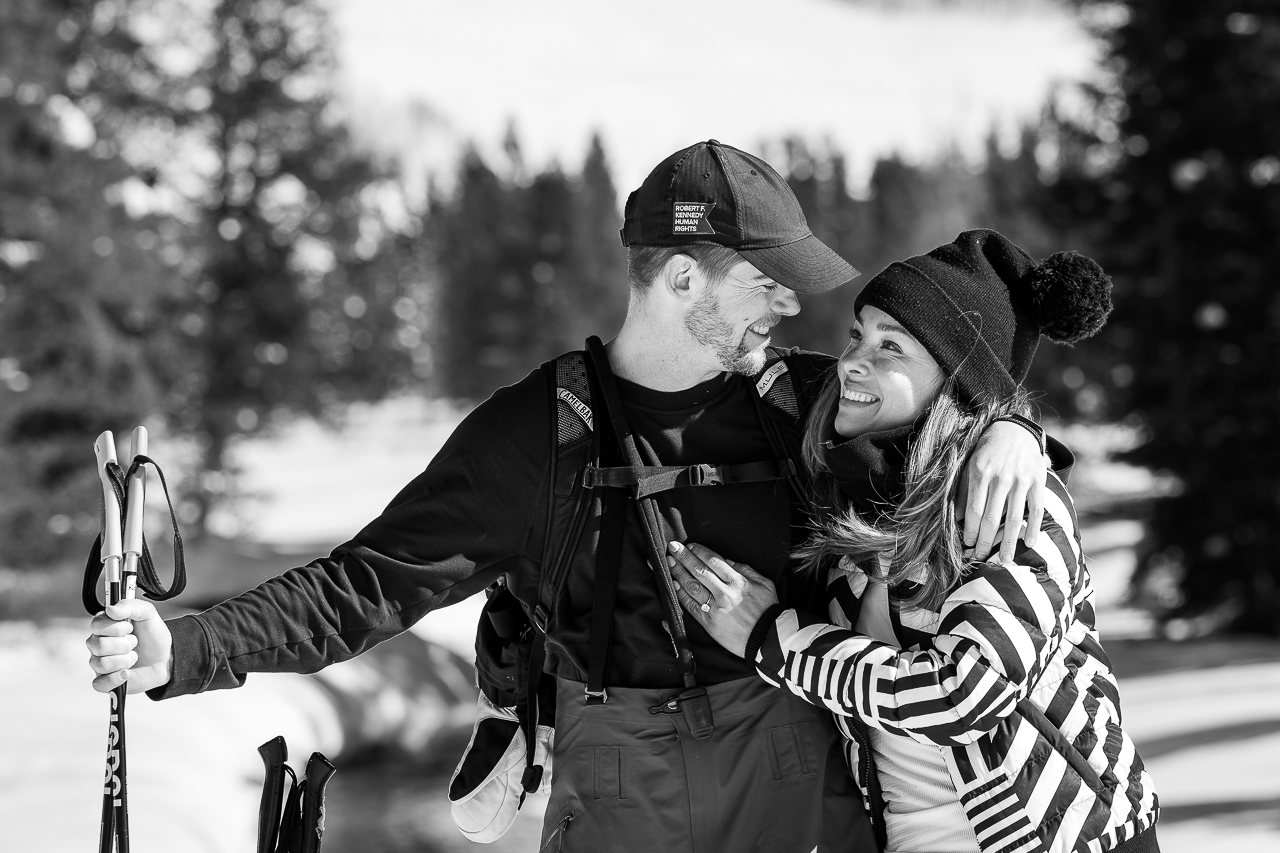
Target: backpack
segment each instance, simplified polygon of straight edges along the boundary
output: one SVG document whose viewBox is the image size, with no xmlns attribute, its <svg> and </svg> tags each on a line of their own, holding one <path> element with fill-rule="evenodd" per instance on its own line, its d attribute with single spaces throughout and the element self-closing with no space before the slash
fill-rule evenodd
<svg viewBox="0 0 1280 853">
<path fill-rule="evenodd" d="M 555 716 L 555 679 L 543 679 L 546 635 L 555 617 L 555 606 L 588 517 L 594 488 L 608 488 L 598 558 L 614 564 L 621 547 L 621 529 L 609 530 L 610 520 L 623 514 L 609 509 L 609 498 L 626 494 L 616 487 L 631 487 L 633 495 L 649 496 L 670 489 L 787 478 L 799 503 L 809 505 L 812 486 L 792 460 L 797 457 L 800 409 L 785 350 L 768 347 L 764 369 L 753 378 L 758 416 L 777 460 L 726 466 L 698 465 L 644 468 L 639 477 L 636 468 L 601 464 L 618 458 L 618 448 L 610 446 L 609 416 L 599 392 L 600 386 L 586 351 L 570 351 L 542 365 L 552 397 L 553 424 L 547 517 L 536 604 L 527 610 L 501 578 L 490 587 L 477 630 L 476 669 L 481 711 L 472 738 L 451 782 L 449 794 L 459 828 L 473 840 L 490 841 L 501 835 L 528 793 L 545 787 L 542 761 L 548 760 Z M 472 800 L 501 773 L 510 773 L 519 752 L 524 764 L 517 787 L 512 779 L 503 779 L 503 793 L 484 792 L 484 804 Z M 604 700 L 602 671 L 588 676 L 588 702 Z M 497 834 L 493 834 L 493 809 L 505 809 L 505 819 L 496 820 Z M 611 622 L 612 598 L 603 603 Z"/>
</svg>

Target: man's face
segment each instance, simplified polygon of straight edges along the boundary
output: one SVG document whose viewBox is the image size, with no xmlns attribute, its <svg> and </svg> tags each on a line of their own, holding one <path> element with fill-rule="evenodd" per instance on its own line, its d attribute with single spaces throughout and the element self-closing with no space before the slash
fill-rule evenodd
<svg viewBox="0 0 1280 853">
<path fill-rule="evenodd" d="M 752 375 L 763 369 L 766 357 L 765 348 L 769 342 L 769 330 L 784 317 L 798 314 L 800 307 L 795 292 L 777 283 L 745 260 L 740 260 L 720 283 L 708 285 L 685 317 L 686 328 L 695 339 L 713 351 L 722 369 L 728 372 Z"/>
</svg>

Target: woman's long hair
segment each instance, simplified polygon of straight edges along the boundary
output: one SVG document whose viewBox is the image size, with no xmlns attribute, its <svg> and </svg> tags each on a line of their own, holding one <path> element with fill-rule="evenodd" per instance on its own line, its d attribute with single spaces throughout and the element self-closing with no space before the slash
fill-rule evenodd
<svg viewBox="0 0 1280 853">
<path fill-rule="evenodd" d="M 863 519 L 851 508 L 831 512 L 819 524 L 819 531 L 795 553 L 807 566 L 817 568 L 846 555 L 859 562 L 885 552 L 891 555 L 888 579 L 890 586 L 907 579 L 920 585 L 904 603 L 935 611 L 964 576 L 969 563 L 961 553 L 961 539 L 957 519 L 955 495 L 963 469 L 985 430 L 999 417 L 1014 413 L 1026 416 L 1031 411 L 1028 396 L 1022 388 L 1006 399 L 966 407 L 960 403 L 951 381 L 946 381 L 928 410 L 909 447 L 904 475 L 904 496 L 894 513 L 876 520 Z M 823 445 L 831 427 L 839 395 L 839 378 L 834 372 L 814 404 L 803 440 L 802 457 L 817 481 L 831 483 L 832 506 L 839 507 L 838 489 L 825 462 Z"/>
</svg>

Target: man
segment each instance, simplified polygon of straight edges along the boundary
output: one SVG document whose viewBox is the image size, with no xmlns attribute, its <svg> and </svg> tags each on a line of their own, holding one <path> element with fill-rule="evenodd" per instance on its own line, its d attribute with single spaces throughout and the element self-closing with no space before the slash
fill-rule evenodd
<svg viewBox="0 0 1280 853">
<path fill-rule="evenodd" d="M 630 508 L 622 530 L 607 668 L 608 700 L 597 704 L 585 699 L 601 511 L 598 497 L 573 557 L 548 633 L 545 671 L 558 678 L 554 782 L 542 840 L 549 849 L 704 851 L 872 850 L 870 832 L 839 755 L 837 738 L 827 715 L 760 683 L 749 667 L 690 622 L 689 639 L 698 685 L 706 687 L 715 723 L 709 738 L 691 731 L 673 699 L 685 687 L 648 557 L 640 515 Z M 529 612 L 536 606 L 553 443 L 547 374 L 537 372 L 498 392 L 466 418 L 427 468 L 365 530 L 330 554 L 204 612 L 163 623 L 147 602 L 125 602 L 92 621 L 89 644 L 95 689 L 106 692 L 122 682 L 157 699 L 241 685 L 250 671 L 314 671 L 357 654 L 406 629 L 430 610 L 469 598 L 501 577 Z M 762 369 L 771 327 L 800 309 L 795 293 L 830 291 L 857 273 L 810 233 L 794 195 L 776 172 L 760 159 L 711 140 L 667 157 L 628 200 L 622 241 L 630 247 L 628 315 L 607 353 L 632 431 L 647 465 L 734 465 L 777 459 L 760 421 L 751 375 Z M 754 556 L 752 565 L 776 583 L 782 601 L 800 601 L 814 595 L 814 579 L 787 571 L 794 529 L 804 530 L 807 508 L 794 503 L 787 482 L 778 479 L 666 492 L 662 518 L 675 537 Z M 1020 502 L 1030 483 L 1044 479 L 1039 445 L 1019 426 L 998 423 L 991 434 L 998 447 L 991 460 L 1023 459 L 1021 477 L 991 490 L 992 531 L 1009 497 Z M 814 383 L 830 359 L 806 354 L 793 363 L 801 387 Z"/>
</svg>

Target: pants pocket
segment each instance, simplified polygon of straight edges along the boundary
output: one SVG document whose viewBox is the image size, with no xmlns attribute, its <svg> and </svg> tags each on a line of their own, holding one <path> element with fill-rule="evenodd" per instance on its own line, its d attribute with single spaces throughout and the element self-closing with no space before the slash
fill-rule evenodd
<svg viewBox="0 0 1280 853">
<path fill-rule="evenodd" d="M 630 750 L 626 748 L 602 746 L 591 748 L 593 782 L 592 789 L 593 800 L 627 800 L 627 754 Z"/>
<path fill-rule="evenodd" d="M 772 773 L 774 781 L 781 781 L 803 777 L 815 772 L 815 763 L 812 746 L 806 743 L 804 727 L 813 724 L 798 724 L 771 728 L 768 733 L 767 744 Z"/>
<path fill-rule="evenodd" d="M 671 772 L 682 766 L 662 759 L 657 748 L 649 747 L 592 746 L 576 748 L 570 751 L 565 762 L 566 777 L 556 779 L 579 801 L 602 807 L 626 807 L 642 805 L 646 802 L 661 798 L 672 786 L 667 778 Z"/>
<path fill-rule="evenodd" d="M 615 849 L 632 844 L 636 849 L 677 851 L 689 849 L 689 800 L 677 744 L 674 753 L 655 746 L 631 747 L 608 745 L 573 747 L 557 757 L 557 766 L 543 831 L 543 844 L 548 853 L 582 853 Z M 570 822 L 563 821 L 570 814 Z"/>
<path fill-rule="evenodd" d="M 564 815 L 554 824 L 545 825 L 543 838 L 538 853 L 563 853 L 565 840 L 570 824 L 577 815 L 571 811 Z"/>
</svg>

